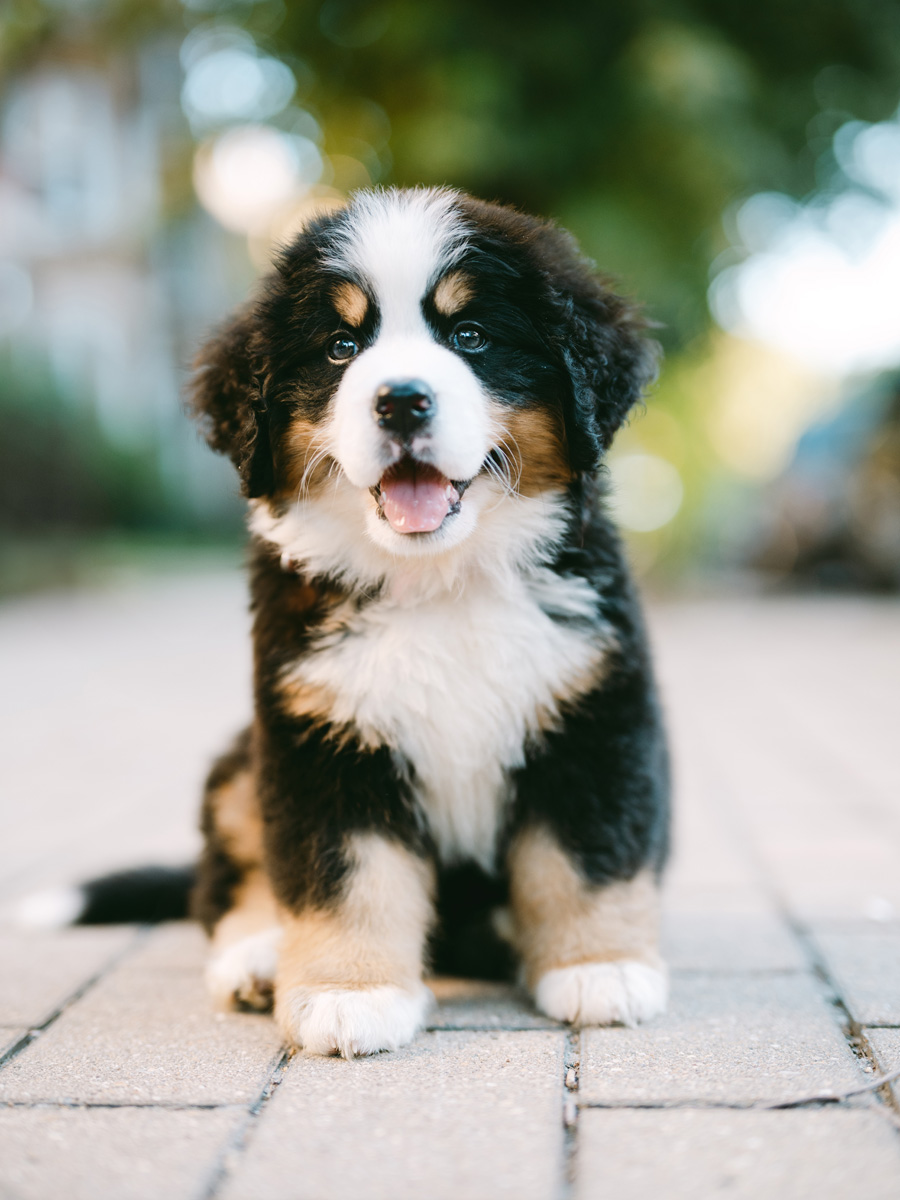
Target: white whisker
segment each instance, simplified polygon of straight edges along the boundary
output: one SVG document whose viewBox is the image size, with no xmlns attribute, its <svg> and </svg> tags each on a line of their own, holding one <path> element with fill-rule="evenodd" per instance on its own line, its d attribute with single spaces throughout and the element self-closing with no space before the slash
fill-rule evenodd
<svg viewBox="0 0 900 1200">
<path fill-rule="evenodd" d="M 298 488 L 298 501 L 308 496 L 310 483 L 313 475 L 327 457 L 329 452 L 326 446 L 318 446 L 307 459 Z"/>
<path fill-rule="evenodd" d="M 492 455 L 485 461 L 488 472 L 502 488 L 503 494 L 492 508 L 497 507 L 504 498 L 514 498 L 519 494 L 518 490 L 521 477 L 521 459 L 517 444 L 514 452 L 505 437 L 501 436 L 497 440 Z M 512 476 L 515 463 L 515 477 Z M 506 435 L 510 437 L 509 432 L 505 431 Z"/>
</svg>

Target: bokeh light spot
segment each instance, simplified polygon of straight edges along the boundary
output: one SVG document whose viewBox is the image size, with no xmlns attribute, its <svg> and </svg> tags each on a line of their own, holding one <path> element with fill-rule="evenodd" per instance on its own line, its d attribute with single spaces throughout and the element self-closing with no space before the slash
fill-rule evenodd
<svg viewBox="0 0 900 1200">
<path fill-rule="evenodd" d="M 226 228 L 242 233 L 253 233 L 266 224 L 280 208 L 301 195 L 320 179 L 324 165 L 321 154 L 313 142 L 263 125 L 241 125 L 204 144 L 196 154 L 194 168 L 194 184 L 201 203 Z"/>
<path fill-rule="evenodd" d="M 618 523 L 628 530 L 639 532 L 648 532 L 661 528 L 673 519 L 681 507 L 684 491 L 680 474 L 672 464 L 657 455 L 639 453 L 625 455 L 612 460 L 609 465 L 612 484 L 610 507 Z"/>
</svg>

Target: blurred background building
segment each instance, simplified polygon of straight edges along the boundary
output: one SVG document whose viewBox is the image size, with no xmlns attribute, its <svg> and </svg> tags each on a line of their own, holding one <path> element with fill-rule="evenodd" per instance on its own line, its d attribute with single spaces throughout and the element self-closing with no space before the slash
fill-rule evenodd
<svg viewBox="0 0 900 1200">
<path fill-rule="evenodd" d="M 237 546 L 241 511 L 229 466 L 209 454 L 181 412 L 180 391 L 202 333 L 244 297 L 281 243 L 314 211 L 370 184 L 449 184 L 551 216 L 574 231 L 588 254 L 645 304 L 667 356 L 649 405 L 621 435 L 610 465 L 616 507 L 638 569 L 661 585 L 750 569 L 764 579 L 821 587 L 899 588 L 900 575 L 900 10 L 892 0 L 760 0 L 749 6 L 722 0 L 561 0 L 552 6 L 515 0 L 6 0 L 0 23 L 0 589 L 18 590 L 84 577 L 104 565 Z"/>
</svg>

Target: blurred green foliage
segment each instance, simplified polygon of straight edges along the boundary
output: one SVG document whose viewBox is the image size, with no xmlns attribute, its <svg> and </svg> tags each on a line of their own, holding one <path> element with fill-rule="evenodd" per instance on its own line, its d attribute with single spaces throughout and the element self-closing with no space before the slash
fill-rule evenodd
<svg viewBox="0 0 900 1200">
<path fill-rule="evenodd" d="M 233 522 L 200 522 L 183 501 L 183 492 L 168 485 L 161 472 L 158 448 L 147 441 L 138 448 L 116 445 L 102 428 L 91 406 L 61 389 L 45 364 L 15 362 L 8 354 L 0 358 L 0 596 L 47 587 L 93 582 L 151 566 L 155 572 L 166 567 L 201 566 L 207 558 L 232 560 L 238 532 Z"/>
<path fill-rule="evenodd" d="M 685 344 L 709 323 L 705 300 L 710 261 L 726 246 L 720 217 L 730 202 L 754 191 L 772 189 L 802 195 L 817 183 L 818 152 L 848 116 L 876 120 L 896 105 L 900 80 L 900 6 L 887 0 L 641 0 L 626 4 L 602 0 L 427 0 L 330 0 L 287 4 L 281 24 L 267 36 L 273 49 L 288 59 L 299 57 L 312 67 L 313 81 L 303 101 L 322 114 L 327 151 L 351 156 L 382 155 L 391 183 L 448 183 L 557 218 L 575 232 L 590 255 L 646 302 L 669 347 Z M 263 24 L 268 4 L 228 8 L 230 18 Z M 391 139 L 385 139 L 371 101 L 388 115 Z"/>
<path fill-rule="evenodd" d="M 721 218 L 729 203 L 754 191 L 772 189 L 800 196 L 828 179 L 827 147 L 834 130 L 848 118 L 879 119 L 896 105 L 900 79 L 900 8 L 894 0 L 635 0 L 627 4 L 602 0 L 361 0 L 129 0 L 10 0 L 0 23 L 0 69 L 21 69 L 49 43 L 98 40 L 115 45 L 217 19 L 245 27 L 265 49 L 294 66 L 300 103 L 318 117 L 325 133 L 325 150 L 359 160 L 380 183 L 447 183 L 551 216 L 573 229 L 588 253 L 646 303 L 667 348 L 683 346 L 707 327 L 706 291 L 710 264 L 726 245 Z"/>
<path fill-rule="evenodd" d="M 165 523 L 168 508 L 153 446 L 129 449 L 115 445 L 103 431 L 91 406 L 64 394 L 46 368 L 31 362 L 26 369 L 6 356 L 0 359 L 0 484 L 0 534 L 28 534 L 40 529 L 61 532 L 113 527 L 134 530 L 158 528 Z"/>
<path fill-rule="evenodd" d="M 375 183 L 452 185 L 552 217 L 575 232 L 587 253 L 645 304 L 668 354 L 668 365 L 641 431 L 642 445 L 676 464 L 686 484 L 685 504 L 675 524 L 643 539 L 655 560 L 685 561 L 695 554 L 704 505 L 727 473 L 704 435 L 709 397 L 701 386 L 711 324 L 706 298 L 711 266 L 728 246 L 723 215 L 743 197 L 765 189 L 801 196 L 836 179 L 831 137 L 848 119 L 879 120 L 895 108 L 900 88 L 900 7 L 895 0 L 607 0 L 186 0 L 8 0 L 0 11 L 0 73 L 9 78 L 50 56 L 67 61 L 106 61 L 155 37 L 177 41 L 199 25 L 220 22 L 245 28 L 260 48 L 291 65 L 298 85 L 292 106 L 272 121 L 287 128 L 303 108 L 317 120 L 340 187 L 352 184 L 354 163 Z M 37 405 L 31 417 L 13 396 L 0 415 L 11 431 L 0 467 L 10 478 L 61 479 L 80 471 L 66 495 L 80 490 L 81 527 L 112 522 L 118 528 L 165 527 L 172 502 L 147 464 L 110 449 L 95 428 L 75 427 L 63 408 Z M 163 212 L 174 224 L 193 203 L 190 175 L 193 147 L 185 120 L 182 139 L 167 140 Z M 26 522 L 52 499 L 18 486 L 6 488 L 15 519 Z M 66 515 L 54 509 L 49 526 Z"/>
</svg>

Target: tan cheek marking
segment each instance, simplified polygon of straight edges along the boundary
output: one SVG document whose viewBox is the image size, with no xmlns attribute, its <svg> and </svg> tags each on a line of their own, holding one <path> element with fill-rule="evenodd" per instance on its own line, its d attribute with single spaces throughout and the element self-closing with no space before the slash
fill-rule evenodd
<svg viewBox="0 0 900 1200">
<path fill-rule="evenodd" d="M 606 962 L 624 959 L 637 960 L 660 969 L 659 942 L 659 892 L 653 871 L 645 869 L 632 879 L 599 886 L 588 885 L 547 829 L 528 829 L 518 836 L 510 853 L 511 897 L 516 945 L 523 959 L 527 983 L 532 988 L 547 971 L 586 962 Z"/>
<path fill-rule="evenodd" d="M 220 951 L 256 933 L 262 932 L 280 923 L 280 913 L 267 876 L 262 869 L 249 870 L 242 883 L 235 889 L 233 906 L 218 922 L 212 936 L 213 952 Z"/>
<path fill-rule="evenodd" d="M 415 987 L 422 978 L 424 947 L 433 912 L 434 872 L 432 866 L 398 844 L 376 835 L 353 835 L 349 845 L 350 869 L 341 898 L 332 906 L 283 915 L 285 929 L 276 984 L 276 1015 L 281 1011 L 285 1028 L 289 1028 L 290 993 L 295 989 L 324 988 L 361 989 L 382 986 Z"/>
<path fill-rule="evenodd" d="M 243 771 L 221 786 L 212 798 L 215 826 L 233 860 L 240 866 L 251 867 L 261 865 L 263 853 L 262 832 L 262 821 L 254 783 L 250 771 Z"/>
<path fill-rule="evenodd" d="M 440 313 L 445 316 L 452 316 L 461 310 L 472 298 L 474 294 L 472 284 L 468 277 L 461 271 L 453 271 L 443 277 L 436 286 L 433 297 L 435 306 Z"/>
<path fill-rule="evenodd" d="M 292 498 L 300 494 L 300 498 L 309 498 L 322 489 L 333 466 L 333 460 L 327 452 L 323 438 L 324 432 L 320 425 L 302 417 L 294 417 L 284 439 L 283 459 L 285 468 L 286 494 Z"/>
<path fill-rule="evenodd" d="M 349 325 L 360 326 L 365 319 L 368 308 L 368 299 L 362 289 L 357 285 L 350 282 L 343 282 L 335 290 L 332 297 L 337 312 Z"/>
<path fill-rule="evenodd" d="M 560 420 L 557 415 L 544 409 L 532 408 L 516 410 L 493 404 L 491 414 L 494 424 L 500 432 L 500 447 L 508 457 L 512 481 L 521 495 L 532 496 L 553 487 L 565 486 L 573 479 L 573 472 L 568 462 L 565 439 Z"/>
</svg>

